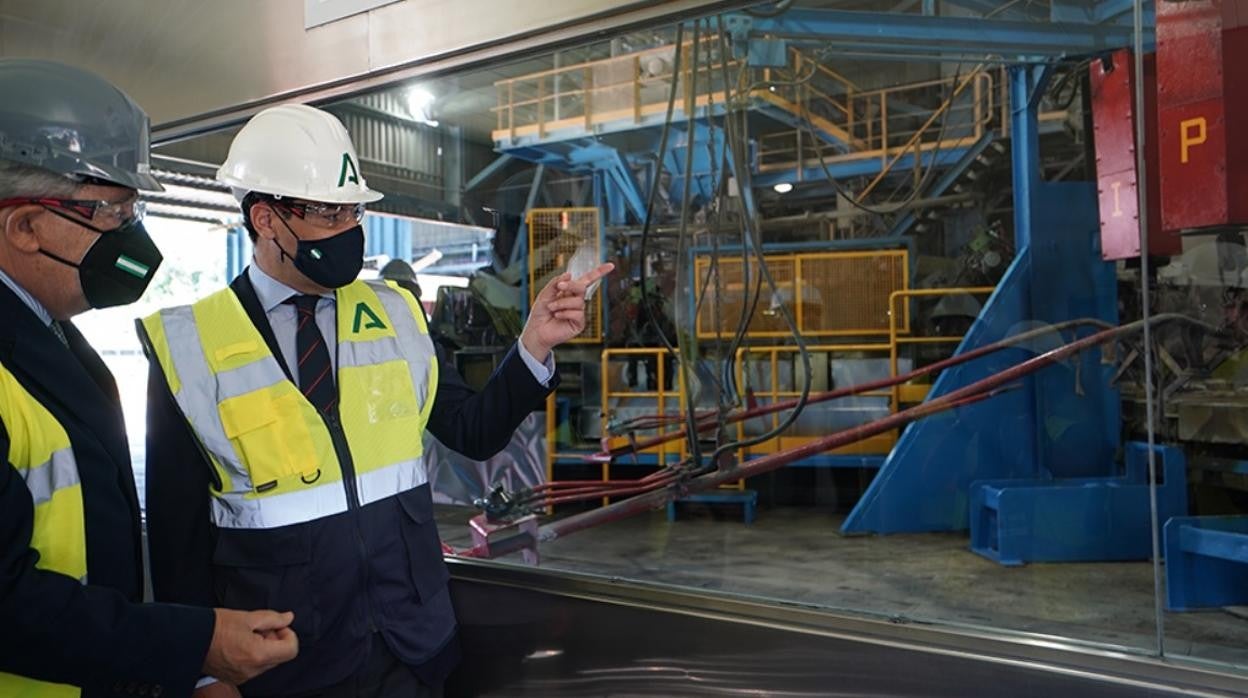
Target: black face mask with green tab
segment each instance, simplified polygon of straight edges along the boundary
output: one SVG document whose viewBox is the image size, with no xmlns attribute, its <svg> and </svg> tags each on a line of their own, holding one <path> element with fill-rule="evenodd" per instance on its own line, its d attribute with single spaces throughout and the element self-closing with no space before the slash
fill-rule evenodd
<svg viewBox="0 0 1248 698">
<path fill-rule="evenodd" d="M 87 302 L 92 308 L 99 309 L 130 304 L 138 300 L 144 293 L 163 260 L 163 256 L 139 219 L 132 221 L 112 230 L 102 230 L 48 208 L 51 213 L 98 233 L 99 237 L 78 264 L 44 250 L 39 251 L 47 257 L 78 270 L 81 285 Z"/>
<path fill-rule="evenodd" d="M 343 287 L 355 280 L 359 275 L 363 265 L 365 236 L 362 226 L 356 225 L 331 237 L 317 240 L 307 240 L 300 238 L 284 219 L 279 219 L 297 241 L 296 253 L 291 256 L 276 239 L 272 240 L 283 256 L 291 259 L 295 268 L 311 281 L 325 288 L 334 289 Z"/>
</svg>

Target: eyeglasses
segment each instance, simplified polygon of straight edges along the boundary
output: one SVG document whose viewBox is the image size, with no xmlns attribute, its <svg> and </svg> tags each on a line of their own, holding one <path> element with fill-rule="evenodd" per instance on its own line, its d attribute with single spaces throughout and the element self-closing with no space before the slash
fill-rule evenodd
<svg viewBox="0 0 1248 698">
<path fill-rule="evenodd" d="M 35 204 L 46 208 L 69 212 L 78 216 L 95 228 L 106 231 L 112 230 L 142 220 L 146 210 L 146 203 L 136 196 L 121 202 L 114 202 L 98 200 L 68 199 L 41 197 L 19 197 L 0 200 L 0 208 L 17 205 Z"/>
<path fill-rule="evenodd" d="M 315 202 L 276 200 L 270 200 L 271 204 L 296 216 L 315 226 L 323 228 L 334 228 L 349 222 L 360 223 L 363 219 L 366 210 L 364 203 L 344 204 L 327 204 Z"/>
</svg>

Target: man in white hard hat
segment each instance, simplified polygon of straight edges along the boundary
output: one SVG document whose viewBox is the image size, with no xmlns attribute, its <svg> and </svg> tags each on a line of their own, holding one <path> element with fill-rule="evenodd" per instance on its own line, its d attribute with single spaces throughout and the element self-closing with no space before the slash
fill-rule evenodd
<svg viewBox="0 0 1248 698">
<path fill-rule="evenodd" d="M 169 604 L 145 604 L 139 508 L 117 387 L 109 370 L 70 320 L 89 309 L 127 305 L 142 296 L 163 258 L 144 228 L 138 190 L 160 190 L 148 167 L 149 124 L 145 112 L 114 85 L 87 71 L 50 61 L 0 58 L 0 459 L 0 697 L 41 698 L 148 696 L 188 696 L 204 672 L 239 682 L 294 656 L 298 648 L 287 613 L 234 611 Z"/>
<path fill-rule="evenodd" d="M 157 598 L 246 609 L 272 605 L 295 612 L 294 626 L 302 641 L 300 658 L 240 687 L 248 696 L 434 696 L 458 658 L 454 617 L 422 454 L 422 436 L 427 431 L 470 458 L 485 460 L 505 447 L 515 429 L 554 387 L 552 349 L 584 330 L 586 289 L 612 269 L 604 264 L 580 279 L 559 276 L 539 294 L 520 339 L 480 394 L 473 393 L 435 351 L 416 297 L 396 283 L 357 281 L 362 264 L 364 205 L 383 196 L 367 187 L 347 131 L 333 115 L 305 105 L 284 105 L 258 113 L 237 135 L 218 177 L 241 194 L 246 223 L 255 243 L 253 263 L 231 286 L 190 306 L 162 311 L 140 323 L 153 367 L 148 436 L 148 505 L 153 574 Z"/>
</svg>

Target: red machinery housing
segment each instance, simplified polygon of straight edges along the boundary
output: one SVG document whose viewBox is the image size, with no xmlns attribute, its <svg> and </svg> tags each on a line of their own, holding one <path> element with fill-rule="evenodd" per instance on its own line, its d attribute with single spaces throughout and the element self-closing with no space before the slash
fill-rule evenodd
<svg viewBox="0 0 1248 698">
<path fill-rule="evenodd" d="M 1138 257 L 1140 250 L 1135 135 L 1135 72 L 1131 52 L 1124 49 L 1092 63 L 1090 74 L 1103 260 L 1116 260 Z M 1181 242 L 1177 235 L 1163 230 L 1160 212 L 1161 200 L 1158 172 L 1158 144 L 1155 135 L 1146 141 L 1146 155 L 1149 252 L 1154 255 L 1172 255 L 1181 253 Z M 1156 66 L 1155 56 L 1145 55 L 1145 126 L 1148 134 L 1157 133 Z"/>
<path fill-rule="evenodd" d="M 1157 3 L 1157 54 L 1161 205 L 1161 224 L 1165 231 L 1248 226 L 1248 0 L 1192 0 L 1177 2 L 1164 0 Z"/>
</svg>

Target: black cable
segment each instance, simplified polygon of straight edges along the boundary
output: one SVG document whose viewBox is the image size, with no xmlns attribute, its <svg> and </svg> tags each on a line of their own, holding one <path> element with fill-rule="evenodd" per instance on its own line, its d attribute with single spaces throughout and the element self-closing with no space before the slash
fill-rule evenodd
<svg viewBox="0 0 1248 698">
<path fill-rule="evenodd" d="M 811 138 L 820 167 L 825 177 L 837 194 L 853 207 L 868 213 L 881 217 L 894 214 L 906 208 L 920 196 L 936 167 L 945 133 L 953 110 L 953 101 L 956 97 L 960 80 L 962 63 L 958 63 L 958 67 L 952 83 L 954 92 L 950 97 L 949 111 L 942 118 L 936 147 L 932 160 L 920 181 L 906 199 L 886 208 L 876 208 L 857 201 L 856 196 L 844 189 L 840 183 L 831 173 L 825 160 L 819 136 L 815 133 L 807 111 L 804 106 L 800 115 L 800 125 Z M 921 161 L 921 153 L 915 156 Z"/>
<path fill-rule="evenodd" d="M 738 216 L 738 221 L 742 258 L 742 290 L 744 294 L 737 329 L 728 351 L 728 362 L 725 373 L 735 401 L 740 405 L 745 402 L 736 381 L 735 364 L 737 352 L 744 342 L 744 338 L 755 312 L 761 293 L 762 276 L 752 287 L 750 280 L 750 250 L 744 210 Z M 718 15 L 716 19 L 721 55 L 721 69 L 725 93 L 725 115 L 724 120 L 725 142 L 724 158 L 729 158 L 729 143 L 737 158 L 743 151 L 732 139 L 733 127 L 732 121 L 735 117 L 735 107 L 730 95 L 731 78 L 727 62 L 730 49 L 724 32 L 722 15 Z M 738 178 L 738 190 L 741 183 Z"/>
<path fill-rule="evenodd" d="M 709 463 L 709 467 L 715 467 L 721 455 L 726 452 L 751 446 L 772 439 L 789 428 L 805 408 L 812 385 L 812 379 L 810 353 L 794 318 L 781 297 L 779 310 L 791 332 L 803 363 L 803 386 L 797 403 L 781 423 L 771 430 L 756 437 L 729 442 L 721 445 L 712 453 Z M 734 150 L 732 161 L 733 169 L 743 200 L 743 219 L 746 225 L 748 239 L 760 266 L 760 274 L 767 282 L 773 294 L 779 296 L 780 290 L 769 268 L 748 202 L 752 197 L 751 183 L 748 168 L 743 166 L 744 151 Z M 728 136 L 735 149 L 747 138 L 748 124 L 742 123 L 742 132 L 736 133 L 735 124 L 729 121 L 732 132 Z M 801 290 L 794 282 L 794 302 L 799 302 Z M 689 433 L 696 439 L 698 431 L 691 429 Z"/>
<path fill-rule="evenodd" d="M 680 281 L 682 276 L 688 273 L 686 263 L 688 226 L 693 184 L 692 180 L 693 158 L 696 136 L 698 58 L 700 47 L 700 22 L 695 22 L 693 26 L 690 64 L 688 73 L 690 102 L 686 125 L 686 149 L 683 187 L 677 244 L 677 288 L 683 290 L 684 286 Z M 700 433 L 697 428 L 696 405 L 691 377 L 689 356 L 696 358 L 698 350 L 696 335 L 696 317 L 694 333 L 687 333 L 679 319 L 682 314 L 679 303 L 676 307 L 678 342 L 681 347 L 679 354 L 679 368 L 684 386 L 686 424 L 690 455 L 695 465 L 701 466 Z M 690 338 L 695 343 L 690 349 L 682 345 Z"/>
<path fill-rule="evenodd" d="M 648 198 L 640 243 L 640 281 L 642 304 L 642 309 L 647 321 L 654 329 L 660 338 L 669 355 L 678 359 L 678 353 L 658 321 L 647 299 L 646 276 L 647 248 L 653 217 L 654 206 L 660 185 L 674 111 L 675 100 L 678 92 L 678 81 L 682 60 L 682 47 L 684 28 L 683 23 L 677 25 L 672 72 L 672 82 L 667 104 L 665 118 L 661 130 L 657 161 Z"/>
<path fill-rule="evenodd" d="M 944 149 L 943 145 L 949 124 L 953 117 L 953 113 L 956 108 L 954 102 L 957 98 L 956 92 L 960 83 L 963 64 L 959 61 L 956 65 L 954 77 L 951 83 L 954 92 L 950 96 L 950 107 L 942 118 L 940 127 L 937 133 L 936 145 L 932 150 L 932 159 L 910 196 L 904 201 L 896 205 L 907 207 L 919 198 L 927 188 L 937 168 L 940 156 Z M 978 74 L 982 69 L 982 64 L 972 71 L 971 77 L 967 84 L 979 78 Z M 890 195 L 884 202 L 888 204 L 894 202 L 894 194 Z M 916 157 L 921 163 L 921 150 L 916 153 Z"/>
</svg>

